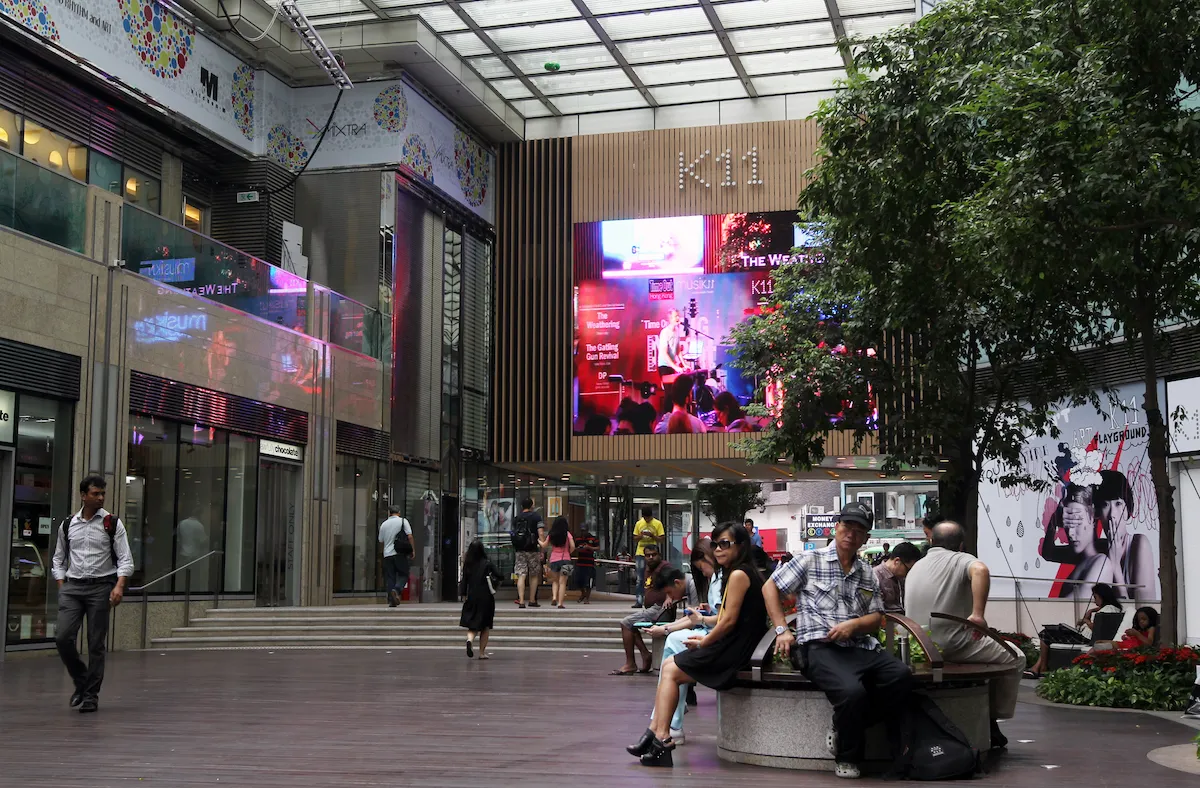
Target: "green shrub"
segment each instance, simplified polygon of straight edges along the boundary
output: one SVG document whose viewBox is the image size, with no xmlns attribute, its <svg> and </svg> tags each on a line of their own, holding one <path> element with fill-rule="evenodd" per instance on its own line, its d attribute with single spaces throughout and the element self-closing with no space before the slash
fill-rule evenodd
<svg viewBox="0 0 1200 788">
<path fill-rule="evenodd" d="M 1029 666 L 1036 664 L 1040 656 L 1040 651 L 1039 642 L 1029 636 L 1022 633 L 1014 633 L 1000 632 L 1001 635 L 1013 641 L 1022 651 L 1026 658 L 1026 665 Z"/>
<path fill-rule="evenodd" d="M 1200 650 L 1185 647 L 1120 651 L 1091 652 L 1077 657 L 1070 668 L 1048 673 L 1037 686 L 1037 695 L 1053 702 L 1081 705 L 1173 711 L 1185 709 L 1189 698 L 1189 691 L 1194 681 L 1195 667 L 1200 664 Z"/>
</svg>

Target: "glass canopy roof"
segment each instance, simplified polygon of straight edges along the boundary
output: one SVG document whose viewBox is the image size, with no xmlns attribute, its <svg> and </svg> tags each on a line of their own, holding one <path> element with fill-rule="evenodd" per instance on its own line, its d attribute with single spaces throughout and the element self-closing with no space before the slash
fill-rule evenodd
<svg viewBox="0 0 1200 788">
<path fill-rule="evenodd" d="M 872 35 L 915 19 L 915 0 L 297 0 L 305 13 L 322 32 L 352 23 L 420 16 L 440 38 L 526 118 L 830 90 L 846 71 L 839 40 Z"/>
</svg>

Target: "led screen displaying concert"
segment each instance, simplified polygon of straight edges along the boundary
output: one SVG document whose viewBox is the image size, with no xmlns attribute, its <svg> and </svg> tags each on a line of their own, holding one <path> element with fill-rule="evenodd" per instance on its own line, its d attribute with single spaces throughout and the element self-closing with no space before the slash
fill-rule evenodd
<svg viewBox="0 0 1200 788">
<path fill-rule="evenodd" d="M 794 260 L 796 247 L 803 253 L 808 238 L 794 225 L 796 214 L 790 211 L 596 222 L 575 225 L 576 304 L 574 433 L 592 435 L 756 430 L 761 425 L 741 411 L 754 395 L 754 384 L 732 368 L 728 334 L 734 326 L 766 305 L 772 291 L 771 269 Z"/>
</svg>

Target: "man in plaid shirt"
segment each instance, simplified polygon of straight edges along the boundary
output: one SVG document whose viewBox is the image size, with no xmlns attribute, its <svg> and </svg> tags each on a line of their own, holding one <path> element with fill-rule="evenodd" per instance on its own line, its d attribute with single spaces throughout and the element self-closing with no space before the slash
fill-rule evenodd
<svg viewBox="0 0 1200 788">
<path fill-rule="evenodd" d="M 778 568 L 762 589 L 768 612 L 776 631 L 776 652 L 786 656 L 794 646 L 802 652 L 805 676 L 826 694 L 834 708 L 833 727 L 828 736 L 828 746 L 837 763 L 836 775 L 845 778 L 858 778 L 865 755 L 865 730 L 879 721 L 887 722 L 894 741 L 913 682 L 909 667 L 882 650 L 874 635 L 883 625 L 883 604 L 873 569 L 856 555 L 868 538 L 873 519 L 870 509 L 855 501 L 842 509 L 831 545 L 802 555 Z M 795 635 L 788 629 L 780 598 L 789 594 L 797 594 L 798 623 Z"/>
</svg>

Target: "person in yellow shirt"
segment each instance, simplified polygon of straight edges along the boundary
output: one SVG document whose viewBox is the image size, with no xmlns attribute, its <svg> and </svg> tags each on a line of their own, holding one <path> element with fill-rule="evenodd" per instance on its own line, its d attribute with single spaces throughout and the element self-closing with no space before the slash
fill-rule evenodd
<svg viewBox="0 0 1200 788">
<path fill-rule="evenodd" d="M 646 564 L 644 554 L 646 547 L 656 547 L 662 555 L 662 547 L 660 543 L 663 539 L 665 534 L 663 523 L 654 516 L 654 507 L 648 505 L 641 508 L 642 518 L 638 520 L 634 527 L 634 538 L 636 545 L 635 563 L 637 576 L 636 595 L 636 603 L 631 607 L 640 608 L 644 606 L 645 574 Z"/>
</svg>

